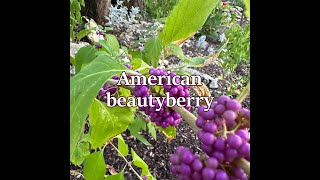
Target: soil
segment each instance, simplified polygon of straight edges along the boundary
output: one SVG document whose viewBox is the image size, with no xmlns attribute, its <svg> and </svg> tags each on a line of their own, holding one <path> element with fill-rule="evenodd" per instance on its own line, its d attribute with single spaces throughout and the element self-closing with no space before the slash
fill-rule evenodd
<svg viewBox="0 0 320 180">
<path fill-rule="evenodd" d="M 150 172 L 156 179 L 167 180 L 174 180 L 178 178 L 169 171 L 169 155 L 172 154 L 177 147 L 182 145 L 190 148 L 195 153 L 200 153 L 200 144 L 194 132 L 186 122 L 182 121 L 177 128 L 177 136 L 169 144 L 166 138 L 159 130 L 157 133 L 157 140 L 154 140 L 147 132 L 142 130 L 141 133 L 153 146 L 146 146 L 137 139 L 130 135 L 129 131 L 127 131 L 122 134 L 129 148 L 133 148 L 136 153 L 148 164 Z M 113 149 L 111 145 L 106 146 L 105 153 L 104 152 L 105 161 L 108 167 L 107 174 L 111 171 L 120 172 L 125 166 L 125 180 L 134 180 L 138 179 L 136 175 L 129 168 L 121 157 L 117 155 L 117 151 Z M 187 47 L 183 44 L 182 48 L 185 54 L 191 57 L 200 56 L 206 56 L 210 54 L 204 49 L 199 49 L 194 46 L 197 38 L 192 37 L 190 41 L 191 46 Z M 220 67 L 216 64 L 212 64 L 202 68 L 193 68 L 201 72 L 209 75 L 213 77 L 219 77 L 223 73 Z M 250 66 L 240 64 L 238 68 L 235 71 L 230 81 L 232 82 L 236 82 L 238 77 L 243 76 L 250 76 Z M 218 89 L 210 89 L 212 97 L 219 97 L 220 95 L 225 94 L 227 90 L 228 80 L 218 80 Z M 173 56 L 171 56 L 166 59 L 172 64 L 178 64 L 180 60 Z M 250 97 L 248 96 L 242 103 L 244 107 L 250 108 Z M 80 175 L 74 175 L 70 174 L 70 180 L 81 180 L 84 178 Z M 76 167 L 70 164 L 70 169 L 78 172 L 83 173 L 82 167 Z M 213 42 L 208 41 L 210 47 L 216 48 L 218 46 Z M 141 171 L 140 168 L 133 166 L 140 175 Z M 132 159 L 130 154 L 126 156 L 128 162 Z M 196 108 L 192 108 L 190 112 L 195 113 Z M 195 92 L 191 90 L 191 95 L 195 96 Z M 114 140 L 114 145 L 117 145 L 117 140 Z M 243 88 L 246 84 L 242 84 Z"/>
</svg>

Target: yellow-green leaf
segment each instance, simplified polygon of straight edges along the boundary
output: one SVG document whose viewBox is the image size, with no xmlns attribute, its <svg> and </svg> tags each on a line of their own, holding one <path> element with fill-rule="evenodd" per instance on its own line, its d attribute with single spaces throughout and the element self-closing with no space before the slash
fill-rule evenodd
<svg viewBox="0 0 320 180">
<path fill-rule="evenodd" d="M 123 156 L 126 156 L 128 153 L 128 146 L 125 142 L 122 136 L 121 135 L 120 133 L 117 137 L 118 141 L 118 149 Z M 119 155 L 120 157 L 120 154 Z"/>
<path fill-rule="evenodd" d="M 188 37 L 197 31 L 202 27 L 210 13 L 211 13 L 213 9 L 220 1 L 216 0 L 180 0 L 179 2 L 171 12 L 168 17 L 162 33 L 160 35 L 164 46 L 171 42 L 183 39 Z"/>
<path fill-rule="evenodd" d="M 106 165 L 104 160 L 103 151 L 97 151 L 99 152 L 95 152 L 86 157 L 84 168 L 84 174 L 83 174 L 86 180 L 104 180 L 104 178 L 106 171 Z"/>
<path fill-rule="evenodd" d="M 108 107 L 102 102 L 96 99 L 95 99 L 92 104 L 89 111 L 89 115 L 90 119 L 89 121 L 91 126 L 90 135 L 90 141 L 92 145 L 92 148 L 97 148 L 101 146 L 111 138 L 121 133 L 126 130 L 129 124 L 133 122 L 134 118 L 133 112 L 127 107 L 117 107 L 119 106 L 112 107 Z"/>
<path fill-rule="evenodd" d="M 114 75 L 119 74 L 123 71 L 125 71 L 128 73 L 137 74 L 135 71 L 129 70 L 123 65 L 118 62 L 107 56 L 99 56 L 93 61 L 84 68 L 77 74 L 71 78 L 70 83 L 70 157 L 71 157 L 79 140 L 84 128 L 86 118 L 90 107 L 93 101 L 94 100 L 103 84 Z"/>
</svg>

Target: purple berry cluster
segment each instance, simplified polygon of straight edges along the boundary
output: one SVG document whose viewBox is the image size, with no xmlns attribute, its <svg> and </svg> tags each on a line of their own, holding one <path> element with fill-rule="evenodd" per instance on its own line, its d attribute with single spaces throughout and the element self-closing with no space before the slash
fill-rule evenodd
<svg viewBox="0 0 320 180">
<path fill-rule="evenodd" d="M 222 169 L 217 159 L 212 157 L 205 156 L 201 156 L 197 154 L 193 154 L 191 150 L 188 148 L 181 146 L 180 146 L 176 148 L 175 154 L 170 155 L 170 161 L 172 164 L 170 167 L 170 171 L 173 173 L 178 175 L 178 180 L 230 180 L 229 176 L 226 171 Z"/>
<path fill-rule="evenodd" d="M 107 83 L 106 84 L 105 83 L 101 89 L 100 89 L 98 93 L 97 98 L 98 99 L 103 102 L 106 102 L 107 99 L 106 94 L 108 92 L 110 92 L 110 95 L 113 95 L 118 91 L 119 87 L 115 85 L 111 85 Z M 120 78 L 119 76 L 113 76 L 112 79 L 117 80 L 121 79 Z M 129 64 L 125 64 L 125 65 L 128 69 L 132 69 L 132 66 Z"/>
<path fill-rule="evenodd" d="M 177 126 L 181 121 L 181 116 L 170 108 L 168 107 L 163 104 L 160 110 L 156 111 L 157 108 L 160 108 L 160 104 L 155 100 L 153 100 L 153 104 L 155 104 L 155 107 L 139 107 L 139 111 L 144 111 L 146 115 L 150 115 L 151 119 L 151 121 L 156 123 L 157 126 L 162 126 L 162 128 L 166 128 L 170 125 L 171 126 Z M 170 97 L 174 97 L 176 98 L 181 97 L 180 94 L 184 97 L 188 97 L 189 95 L 188 86 L 169 86 L 167 81 L 165 77 L 163 77 L 162 82 L 163 82 L 164 92 L 169 92 Z M 135 87 L 134 96 L 139 97 L 148 97 L 150 96 L 149 87 L 147 86 L 140 85 L 136 85 Z M 150 75 L 159 76 L 167 76 L 168 74 L 166 71 L 160 68 L 152 68 L 148 71 Z M 172 77 L 176 75 L 175 73 L 171 72 L 169 75 Z M 170 89 L 175 88 L 174 93 L 171 93 Z M 158 95 L 160 94 L 158 93 L 154 93 L 153 96 Z M 190 110 L 190 107 L 184 107 L 188 110 Z M 156 80 L 151 83 L 157 83 L 157 80 Z M 163 103 L 166 103 L 166 100 L 164 100 Z"/>
<path fill-rule="evenodd" d="M 203 110 L 207 107 L 203 106 L 199 107 L 197 112 L 199 116 L 196 121 L 196 125 L 202 129 L 196 134 L 201 142 L 201 150 L 206 153 L 206 159 L 211 159 L 208 161 L 216 162 L 217 166 L 209 168 L 210 170 L 202 171 L 198 177 L 193 177 L 190 179 L 197 180 L 208 179 L 212 180 L 219 179 L 225 179 L 229 180 L 234 179 L 246 180 L 249 177 L 245 174 L 244 170 L 234 165 L 234 160 L 238 158 L 243 158 L 250 162 L 250 139 L 248 131 L 250 116 L 250 110 L 243 108 L 237 100 L 231 99 L 227 96 L 220 96 L 217 101 L 213 102 L 210 108 L 207 112 Z M 180 175 L 181 173 L 174 170 L 173 168 L 173 173 Z M 170 159 L 171 163 L 175 166 L 175 162 Z M 220 168 L 224 167 L 225 172 Z M 203 176 L 203 175 L 212 174 L 209 176 Z M 206 160 L 204 164 L 208 164 Z"/>
<path fill-rule="evenodd" d="M 199 116 L 197 120 L 196 119 L 196 124 L 199 128 L 203 128 L 206 122 L 211 122 L 215 123 L 217 127 L 221 129 L 223 124 L 225 124 L 228 129 L 232 129 L 233 128 L 238 124 L 239 124 L 243 127 L 248 127 L 250 119 L 250 110 L 246 109 L 247 108 L 242 108 L 241 104 L 235 99 L 231 99 L 227 96 L 220 96 L 216 101 L 212 103 L 210 108 L 206 113 L 204 110 L 207 106 L 203 106 L 199 107 L 197 112 Z"/>
<path fill-rule="evenodd" d="M 169 92 L 170 97 L 175 97 L 176 99 L 180 97 L 189 97 L 189 92 L 188 87 L 187 85 L 181 86 L 183 85 L 173 85 L 172 81 L 174 80 L 172 79 L 171 80 L 171 85 L 167 85 L 169 84 L 167 83 L 163 85 L 165 94 L 166 93 Z M 166 75 L 168 75 L 172 78 L 176 75 L 173 71 Z M 191 108 L 191 107 L 185 106 L 185 107 L 189 112 Z M 175 83 L 179 84 L 180 83 L 179 79 L 176 79 L 177 82 Z M 181 104 L 184 105 L 186 105 L 186 102 L 185 102 Z"/>
</svg>

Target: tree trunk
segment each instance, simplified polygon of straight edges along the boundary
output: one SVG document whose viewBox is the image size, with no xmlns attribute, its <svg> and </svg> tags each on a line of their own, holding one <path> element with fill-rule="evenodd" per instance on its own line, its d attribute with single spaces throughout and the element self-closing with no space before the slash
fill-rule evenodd
<svg viewBox="0 0 320 180">
<path fill-rule="evenodd" d="M 106 18 L 104 17 L 109 15 L 109 10 L 111 6 L 111 0 L 85 0 L 85 6 L 82 10 L 82 14 L 87 17 L 90 18 L 94 19 L 97 24 L 104 25 L 106 22 Z"/>
</svg>

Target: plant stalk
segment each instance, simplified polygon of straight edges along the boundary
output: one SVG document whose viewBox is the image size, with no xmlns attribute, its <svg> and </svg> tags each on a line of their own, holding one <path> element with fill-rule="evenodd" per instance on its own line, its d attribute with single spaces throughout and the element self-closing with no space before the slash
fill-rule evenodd
<svg viewBox="0 0 320 180">
<path fill-rule="evenodd" d="M 237 98 L 237 99 L 241 104 L 245 99 L 250 93 L 250 80 L 248 83 L 241 93 Z"/>
<path fill-rule="evenodd" d="M 110 140 L 109 142 L 113 147 L 113 148 L 117 149 L 116 150 L 121 156 L 125 161 L 126 163 L 131 169 L 140 180 L 144 180 L 143 179 L 134 169 L 131 165 L 132 164 L 127 161 L 127 160 L 122 154 L 113 144 Z"/>
</svg>

